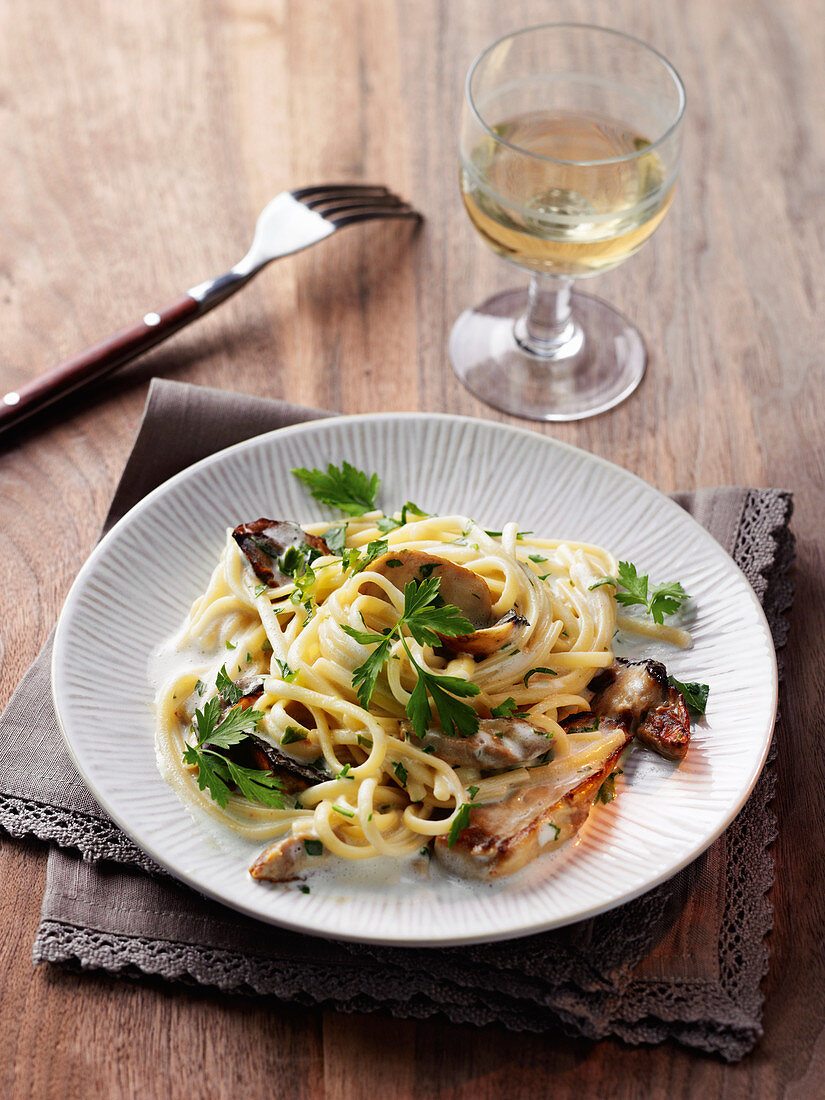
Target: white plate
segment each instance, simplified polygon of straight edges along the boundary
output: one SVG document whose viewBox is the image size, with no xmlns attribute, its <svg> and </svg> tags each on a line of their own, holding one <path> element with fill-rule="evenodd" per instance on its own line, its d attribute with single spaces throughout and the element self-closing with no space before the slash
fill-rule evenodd
<svg viewBox="0 0 825 1100">
<path fill-rule="evenodd" d="M 56 713 L 73 758 L 92 793 L 117 823 L 156 861 L 196 889 L 261 920 L 324 936 L 405 945 L 446 945 L 521 936 L 591 916 L 633 898 L 671 876 L 703 851 L 736 815 L 759 775 L 769 746 L 778 693 L 775 655 L 767 623 L 749 584 L 718 544 L 678 506 L 633 475 L 601 459 L 525 430 L 451 416 L 398 414 L 314 421 L 254 438 L 203 460 L 156 489 L 120 521 L 89 557 L 70 592 L 57 628 L 52 673 Z M 710 683 L 708 718 L 696 729 L 688 756 L 677 768 L 638 747 L 632 753 L 614 803 L 597 807 L 573 846 L 500 885 L 471 885 L 443 878 L 402 877 L 382 860 L 364 880 L 318 876 L 307 896 L 293 886 L 253 882 L 246 869 L 257 848 L 193 817 L 159 775 L 155 761 L 148 661 L 153 650 L 177 630 L 195 597 L 203 590 L 223 544 L 225 528 L 264 514 L 307 521 L 330 517 L 288 471 L 295 466 L 322 466 L 345 459 L 383 478 L 380 501 L 389 512 L 410 498 L 430 512 L 461 512 L 494 529 L 510 520 L 543 535 L 598 542 L 660 581 L 679 579 L 694 598 L 684 621 L 695 637 L 691 651 L 635 644 L 635 651 L 655 652 L 679 679 Z"/>
</svg>

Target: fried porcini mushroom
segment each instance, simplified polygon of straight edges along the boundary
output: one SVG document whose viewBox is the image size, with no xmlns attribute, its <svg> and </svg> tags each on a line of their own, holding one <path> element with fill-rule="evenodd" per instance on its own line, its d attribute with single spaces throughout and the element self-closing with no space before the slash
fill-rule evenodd
<svg viewBox="0 0 825 1100">
<path fill-rule="evenodd" d="M 412 744 L 425 750 L 432 750 L 434 755 L 452 767 L 471 766 L 487 771 L 498 771 L 520 766 L 540 757 L 551 749 L 552 742 L 545 731 L 536 728 L 524 719 L 514 715 L 508 717 L 480 719 L 478 732 L 471 736 L 459 738 L 447 735 L 437 726 L 427 730 L 422 739 L 417 738 L 410 723 L 401 723 L 401 729 Z"/>
<path fill-rule="evenodd" d="M 494 615 L 492 598 L 489 588 L 482 578 L 465 567 L 422 551 L 403 549 L 388 552 L 371 564 L 369 568 L 387 578 L 402 592 L 409 582 L 420 582 L 434 576 L 440 579 L 439 595 L 444 603 L 457 607 L 474 627 L 473 633 L 455 637 L 439 636 L 443 647 L 455 654 L 466 653 L 478 658 L 489 656 L 508 644 L 512 643 L 527 624 L 526 620 L 513 609 L 497 620 Z M 380 589 L 374 586 L 364 586 L 364 591 L 373 595 L 381 595 Z"/>
<path fill-rule="evenodd" d="M 244 739 L 228 747 L 221 747 L 206 743 L 205 747 L 241 766 L 268 772 L 280 779 L 284 793 L 292 796 L 313 785 L 330 780 L 329 775 L 320 768 L 303 762 L 285 752 L 280 748 L 269 743 L 255 733 L 247 733 Z M 252 708 L 263 693 L 263 681 L 258 680 L 236 681 L 245 692 L 234 707 L 243 710 Z M 222 709 L 222 716 L 235 708 L 228 706 Z"/>
<path fill-rule="evenodd" d="M 254 879 L 277 882 L 283 882 L 297 878 L 300 872 L 305 870 L 310 858 L 307 843 L 320 845 L 320 841 L 311 833 L 297 835 L 291 834 L 274 842 L 265 849 L 255 860 L 249 868 L 249 872 Z"/>
<path fill-rule="evenodd" d="M 447 869 L 464 878 L 495 879 L 516 873 L 543 852 L 557 848 L 573 837 L 587 818 L 601 786 L 616 768 L 622 753 L 633 737 L 625 725 L 610 718 L 600 718 L 598 732 L 605 740 L 605 752 L 588 766 L 587 774 L 570 776 L 565 780 L 540 781 L 517 789 L 500 801 L 471 807 L 469 821 L 451 848 L 448 835 L 437 836 L 433 847 L 434 855 Z M 616 735 L 621 739 L 616 747 Z"/>
<path fill-rule="evenodd" d="M 641 742 L 667 759 L 680 761 L 686 755 L 690 740 L 690 720 L 683 694 L 670 685 L 666 669 L 660 662 L 649 659 L 634 662 L 618 657 L 611 666 L 597 674 L 587 687 L 594 692 L 589 708 L 595 715 L 605 715 L 626 721 L 630 729 Z"/>
<path fill-rule="evenodd" d="M 238 525 L 232 532 L 233 537 L 251 565 L 258 578 L 270 587 L 278 587 L 291 583 L 295 574 L 295 568 L 288 572 L 284 570 L 284 559 L 290 549 L 303 552 L 307 564 L 315 557 L 330 554 L 330 549 L 324 539 L 306 533 L 299 525 L 289 521 L 277 521 L 262 517 L 250 523 Z"/>
</svg>

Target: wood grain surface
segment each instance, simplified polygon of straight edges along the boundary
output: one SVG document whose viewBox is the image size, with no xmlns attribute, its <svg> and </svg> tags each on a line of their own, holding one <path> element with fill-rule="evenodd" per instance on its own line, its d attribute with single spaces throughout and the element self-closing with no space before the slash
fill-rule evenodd
<svg viewBox="0 0 825 1100">
<path fill-rule="evenodd" d="M 507 30 L 551 18 L 599 22 L 636 34 L 661 49 L 681 71 L 689 96 L 684 169 L 678 197 L 661 230 L 640 254 L 592 287 L 638 322 L 652 354 L 646 380 L 631 400 L 598 419 L 539 429 L 620 463 L 665 491 L 726 483 L 786 487 L 796 493 L 797 591 L 786 664 L 779 758 L 777 874 L 763 1038 L 752 1055 L 734 1067 L 668 1044 L 652 1049 L 372 1017 L 355 1017 L 68 973 L 29 962 L 46 865 L 42 846 L 4 840 L 0 848 L 0 1095 L 10 1097 L 467 1097 L 812 1097 L 825 1095 L 825 739 L 821 640 L 825 632 L 823 361 L 825 342 L 825 22 L 816 0 L 663 0 L 659 3 L 519 0 L 177 0 L 0 2 L 0 394 L 232 264 L 245 250 L 258 209 L 281 188 L 344 178 L 385 183 L 413 201 L 428 219 L 420 233 L 384 225 L 350 229 L 313 250 L 271 266 L 242 294 L 137 363 L 0 440 L 0 704 L 6 699 L 52 627 L 71 581 L 92 547 L 135 432 L 150 376 L 158 375 L 357 412 L 424 408 L 501 419 L 456 383 L 445 358 L 449 327 L 460 309 L 521 279 L 476 239 L 457 195 L 455 147 L 463 75 L 476 51 Z"/>
</svg>

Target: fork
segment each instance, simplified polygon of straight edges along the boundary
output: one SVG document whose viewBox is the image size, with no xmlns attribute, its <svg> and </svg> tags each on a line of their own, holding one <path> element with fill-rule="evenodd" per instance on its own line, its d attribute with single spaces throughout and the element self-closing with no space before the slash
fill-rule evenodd
<svg viewBox="0 0 825 1100">
<path fill-rule="evenodd" d="M 123 329 L 69 358 L 0 399 L 0 431 L 9 428 L 80 387 L 107 374 L 144 353 L 199 318 L 239 290 L 272 260 L 294 253 L 319 242 L 345 226 L 374 219 L 401 218 L 420 220 L 420 214 L 382 185 L 329 184 L 282 192 L 271 200 L 258 217 L 251 247 L 245 256 L 225 273 L 194 286 L 179 298 L 159 310 L 146 313 L 139 322 Z"/>
</svg>

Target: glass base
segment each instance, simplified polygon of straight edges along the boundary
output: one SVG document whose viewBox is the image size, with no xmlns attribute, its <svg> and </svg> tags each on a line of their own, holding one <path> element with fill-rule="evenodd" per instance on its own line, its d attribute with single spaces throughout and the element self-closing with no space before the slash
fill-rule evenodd
<svg viewBox="0 0 825 1100">
<path fill-rule="evenodd" d="M 620 403 L 637 388 L 646 370 L 647 354 L 641 335 L 631 323 L 610 305 L 589 295 L 573 292 L 571 302 L 578 335 L 568 344 L 564 356 L 539 355 L 519 342 L 519 325 L 528 305 L 527 289 L 502 292 L 473 309 L 464 311 L 456 321 L 449 340 L 449 352 L 454 372 L 467 388 L 488 404 L 516 416 L 543 421 L 568 421 L 595 415 Z"/>
</svg>

